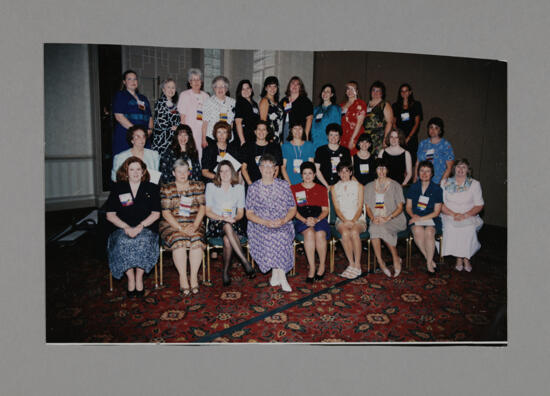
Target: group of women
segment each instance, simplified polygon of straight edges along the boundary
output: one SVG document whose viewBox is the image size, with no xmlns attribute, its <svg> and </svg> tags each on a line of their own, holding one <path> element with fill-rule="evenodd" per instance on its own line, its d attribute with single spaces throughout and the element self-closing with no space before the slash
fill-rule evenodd
<svg viewBox="0 0 550 396">
<path fill-rule="evenodd" d="M 368 230 L 377 262 L 385 275 L 398 277 L 403 263 L 396 248 L 398 234 L 409 226 L 430 274 L 439 270 L 434 258 L 436 232 L 443 232 L 443 254 L 456 256 L 456 270 L 471 271 L 470 257 L 480 248 L 476 233 L 482 223 L 478 214 L 483 207 L 480 183 L 471 178 L 468 160 L 455 161 L 452 146 L 443 138 L 444 122 L 436 116 L 427 123 L 428 139 L 417 142 L 423 106 L 414 98 L 410 84 L 400 86 L 397 100 L 392 106 L 385 99 L 385 85 L 379 81 L 372 83 L 368 102 L 360 99 L 358 84 L 352 80 L 346 84 L 346 100 L 340 105 L 336 105 L 335 88 L 329 83 L 322 87 L 319 105 L 314 108 L 299 77 L 291 77 L 284 98 L 279 100 L 279 81 L 274 75 L 265 79 L 259 104 L 254 99 L 252 85 L 248 79 L 239 82 L 235 99 L 228 96 L 229 80 L 221 75 L 212 80 L 212 97 L 202 91 L 202 75 L 199 69 L 190 69 L 188 77 L 189 88 L 178 96 L 174 79 L 162 82 L 162 95 L 155 104 L 154 120 L 146 97 L 138 93 L 137 73 L 128 70 L 123 74 L 122 89 L 114 98 L 113 109 L 117 123 L 113 140 L 113 187 L 107 203 L 108 219 L 117 229 L 109 237 L 108 248 L 111 271 L 116 278 L 128 275 L 128 296 L 143 295 L 143 273 L 150 270 L 158 258 L 158 233 L 165 248 L 171 251 L 179 276 L 180 291 L 185 296 L 199 292 L 197 274 L 203 257 L 206 237 L 223 239 L 223 286 L 230 285 L 231 258 L 236 255 L 249 279 L 255 277 L 255 271 L 243 251 L 242 243 L 247 237 L 251 255 L 262 273 L 271 272 L 270 284 L 291 292 L 286 274 L 294 264 L 293 244 L 296 234 L 302 234 L 308 266 L 307 283 L 322 279 L 325 273 L 327 242 L 332 236 L 328 217 L 330 202 L 334 205 L 335 224 L 349 265 L 340 276 L 353 279 L 361 275 L 361 233 Z M 382 240 L 391 254 L 393 273 L 382 257 Z M 187 277 L 187 260 L 191 271 Z"/>
</svg>

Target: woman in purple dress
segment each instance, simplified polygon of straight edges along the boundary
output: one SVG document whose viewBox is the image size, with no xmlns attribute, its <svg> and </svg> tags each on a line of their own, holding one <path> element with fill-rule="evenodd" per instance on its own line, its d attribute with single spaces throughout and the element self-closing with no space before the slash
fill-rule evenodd
<svg viewBox="0 0 550 396">
<path fill-rule="evenodd" d="M 281 285 L 283 291 L 291 292 L 292 290 L 286 279 L 286 273 L 293 267 L 294 259 L 293 245 L 294 235 L 294 229 L 292 221 L 296 213 L 296 205 L 289 184 L 284 180 L 274 178 L 277 161 L 271 154 L 265 154 L 260 160 L 259 168 L 262 175 L 261 179 L 250 185 L 246 199 L 246 215 L 248 220 L 248 237 L 251 255 L 258 265 L 263 274 L 272 269 L 272 275 L 270 281 L 271 286 Z"/>
</svg>

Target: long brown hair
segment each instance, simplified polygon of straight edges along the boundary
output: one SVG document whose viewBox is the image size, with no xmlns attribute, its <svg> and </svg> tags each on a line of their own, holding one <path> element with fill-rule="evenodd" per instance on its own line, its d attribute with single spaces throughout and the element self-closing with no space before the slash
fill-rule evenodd
<svg viewBox="0 0 550 396">
<path fill-rule="evenodd" d="M 144 181 L 149 182 L 150 178 L 149 172 L 147 170 L 147 166 L 140 158 L 135 156 L 131 156 L 125 160 L 118 170 L 117 169 L 116 178 L 117 182 L 128 181 L 128 169 L 130 164 L 135 163 L 139 163 L 143 172 L 141 179 L 142 183 Z"/>
<path fill-rule="evenodd" d="M 178 137 L 180 133 L 186 133 L 188 137 L 187 143 L 185 147 L 185 151 L 192 160 L 198 160 L 198 155 L 195 142 L 191 128 L 186 124 L 180 124 L 176 129 L 173 138 L 171 146 L 173 153 L 177 156 L 181 153 L 181 149 L 178 141 Z"/>
<path fill-rule="evenodd" d="M 297 76 L 293 76 L 289 81 L 286 88 L 285 95 L 288 97 L 290 97 L 290 86 L 291 82 L 295 80 L 299 82 L 300 83 L 300 87 L 299 96 L 306 96 L 307 98 L 307 93 L 305 89 L 305 86 L 301 78 Z"/>
<path fill-rule="evenodd" d="M 221 184 L 221 177 L 220 175 L 221 167 L 226 165 L 230 168 L 232 176 L 231 179 L 231 185 L 239 184 L 239 179 L 238 175 L 233 166 L 231 162 L 227 160 L 222 160 L 218 165 L 215 176 L 213 180 L 214 185 L 215 185 L 220 188 Z"/>
</svg>

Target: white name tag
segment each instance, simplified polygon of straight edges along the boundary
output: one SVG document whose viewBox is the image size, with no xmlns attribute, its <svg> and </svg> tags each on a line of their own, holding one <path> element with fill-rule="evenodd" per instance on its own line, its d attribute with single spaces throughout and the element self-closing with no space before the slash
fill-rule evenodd
<svg viewBox="0 0 550 396">
<path fill-rule="evenodd" d="M 296 198 L 297 204 L 301 205 L 302 204 L 306 204 L 307 202 L 306 196 L 306 192 L 304 191 L 300 191 L 295 194 Z"/>
<path fill-rule="evenodd" d="M 276 113 L 272 113 L 269 115 L 269 119 L 273 121 L 277 119 L 278 117 Z"/>
<path fill-rule="evenodd" d="M 375 200 L 375 209 L 384 209 L 384 194 L 378 193 L 376 193 Z"/>
<path fill-rule="evenodd" d="M 369 164 L 360 164 L 360 173 L 364 175 L 369 173 Z"/>
<path fill-rule="evenodd" d="M 182 196 L 180 199 L 179 210 L 179 215 L 185 217 L 189 217 L 191 214 L 192 197 L 186 197 Z"/>
<path fill-rule="evenodd" d="M 403 113 L 401 113 L 401 119 L 402 121 L 406 121 L 410 120 L 410 114 L 407 112 Z"/>
<path fill-rule="evenodd" d="M 284 111 L 288 111 L 287 112 L 291 110 L 292 106 L 292 103 L 288 102 L 290 103 L 287 103 L 284 107 Z"/>
<path fill-rule="evenodd" d="M 331 157 L 332 174 L 333 173 L 337 173 L 337 166 L 340 162 L 340 157 Z"/>
<path fill-rule="evenodd" d="M 139 109 L 141 110 L 145 110 L 145 102 L 140 100 L 137 100 L 137 104 Z"/>
<path fill-rule="evenodd" d="M 263 156 L 259 155 L 255 157 L 255 161 L 257 165 L 259 165 L 261 157 Z"/>
<path fill-rule="evenodd" d="M 316 120 L 320 120 L 322 119 L 324 114 L 322 113 L 320 113 L 316 115 Z"/>
<path fill-rule="evenodd" d="M 233 216 L 233 210 L 232 206 L 228 203 L 225 203 L 221 206 L 223 207 L 222 212 L 222 217 L 227 218 L 229 218 Z"/>
<path fill-rule="evenodd" d="M 258 108 L 254 107 L 253 108 L 253 112 L 254 114 L 258 114 L 259 112 Z"/>
<path fill-rule="evenodd" d="M 300 167 L 303 162 L 303 160 L 301 159 L 294 159 L 293 162 L 293 169 L 294 173 L 300 174 Z"/>
<path fill-rule="evenodd" d="M 434 157 L 435 150 L 433 149 L 428 149 L 426 152 L 426 159 L 428 160 L 432 160 Z"/>
<path fill-rule="evenodd" d="M 129 206 L 133 205 L 133 199 L 131 194 L 129 193 L 124 193 L 126 194 L 121 194 L 119 195 L 119 199 L 123 207 L 124 206 Z"/>
<path fill-rule="evenodd" d="M 420 195 L 417 205 L 418 209 L 423 210 L 425 210 L 427 206 L 429 201 L 429 197 L 422 195 Z"/>
</svg>

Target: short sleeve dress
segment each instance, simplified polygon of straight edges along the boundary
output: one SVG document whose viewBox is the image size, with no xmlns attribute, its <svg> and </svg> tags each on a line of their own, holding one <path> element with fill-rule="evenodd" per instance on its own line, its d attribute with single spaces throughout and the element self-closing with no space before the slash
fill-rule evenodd
<svg viewBox="0 0 550 396">
<path fill-rule="evenodd" d="M 375 188 L 376 181 L 371 182 L 365 186 L 365 190 L 364 199 L 365 203 L 374 214 L 380 213 L 381 216 L 389 216 L 397 207 L 399 203 L 404 203 L 404 198 L 401 186 L 396 182 L 390 179 L 388 189 L 382 194 L 376 193 Z M 378 238 L 383 240 L 393 246 L 397 245 L 397 234 L 407 228 L 405 215 L 402 211 L 399 215 L 383 224 L 375 224 L 370 222 L 368 230 L 371 238 Z"/>
<path fill-rule="evenodd" d="M 465 258 L 469 259 L 479 250 L 481 246 L 477 237 L 477 233 L 483 224 L 483 222 L 479 215 L 473 216 L 461 221 L 455 221 L 452 216 L 442 214 L 443 238 L 443 256 L 452 255 L 456 257 Z M 454 178 L 449 178 L 443 186 L 443 202 L 448 208 L 457 213 L 464 213 L 470 210 L 475 206 L 484 205 L 480 183 L 476 180 L 468 178 L 462 186 L 457 185 Z"/>
<path fill-rule="evenodd" d="M 177 107 L 179 113 L 184 116 L 184 123 L 191 127 L 197 150 L 199 155 L 199 161 L 202 157 L 202 147 L 201 143 L 202 139 L 202 129 L 204 104 L 209 97 L 207 93 L 203 91 L 195 94 L 192 89 L 189 89 L 184 91 L 179 95 Z"/>
<path fill-rule="evenodd" d="M 286 273 L 293 267 L 294 259 L 293 241 L 295 234 L 292 220 L 277 228 L 270 228 L 248 220 L 248 227 L 247 231 L 251 255 L 258 265 L 263 274 L 273 268 L 283 269 Z M 283 218 L 295 204 L 289 184 L 285 180 L 275 179 L 272 184 L 265 185 L 260 178 L 249 187 L 246 199 L 246 210 L 251 210 L 262 219 L 275 220 Z"/>
<path fill-rule="evenodd" d="M 372 108 L 367 106 L 367 110 L 364 122 L 363 124 L 365 132 L 371 137 L 373 150 L 377 152 L 382 149 L 384 136 L 386 122 L 384 116 L 384 109 L 386 105 L 386 101 L 382 100 L 382 101 L 373 107 Z"/>
<path fill-rule="evenodd" d="M 312 143 L 306 141 L 300 146 L 294 145 L 290 142 L 285 142 L 282 147 L 282 153 L 283 157 L 286 161 L 286 171 L 292 185 L 302 182 L 301 181 L 300 167 L 303 162 L 309 161 L 315 157 L 315 153 Z"/>
<path fill-rule="evenodd" d="M 326 126 L 333 123 L 341 124 L 341 111 L 339 106 L 333 104 L 325 107 L 321 105 L 314 108 L 311 132 L 311 139 L 313 144 L 314 150 L 321 146 L 328 144 L 328 141 L 326 133 Z"/>
<path fill-rule="evenodd" d="M 214 96 L 211 96 L 205 102 L 204 107 L 203 122 L 208 122 L 206 134 L 207 138 L 214 140 L 213 133 L 213 126 L 219 121 L 224 121 L 231 125 L 232 125 L 235 117 L 235 107 L 236 103 L 235 99 L 226 96 L 223 101 Z M 231 142 L 235 140 L 235 134 L 233 134 Z M 202 138 L 197 143 L 202 141 Z"/>
<path fill-rule="evenodd" d="M 143 229 L 135 238 L 131 238 L 125 234 L 124 230 L 118 228 L 110 234 L 107 246 L 109 265 L 113 277 L 120 279 L 129 269 L 140 268 L 147 272 L 151 270 L 157 261 L 159 256 L 157 222 L 154 223 Z M 160 212 L 160 206 L 159 189 L 157 185 L 147 182 L 141 182 L 135 196 L 132 193 L 129 182 L 118 182 L 113 186 L 106 204 L 107 212 L 115 212 L 117 216 L 129 226 L 134 227 L 147 218 L 153 211 Z"/>
<path fill-rule="evenodd" d="M 168 210 L 176 220 L 183 228 L 188 225 L 194 222 L 198 213 L 200 206 L 205 204 L 204 185 L 201 181 L 190 181 L 188 186 L 182 190 L 178 190 L 175 182 L 161 187 L 161 192 L 160 196 L 162 211 Z M 202 222 L 196 231 L 191 235 L 173 228 L 166 220 L 161 219 L 159 227 L 160 234 L 163 244 L 168 250 L 172 250 L 180 248 L 195 249 L 204 249 L 205 245 L 204 241 L 205 229 L 204 222 Z"/>
<path fill-rule="evenodd" d="M 337 202 L 340 209 L 346 220 L 352 220 L 357 212 L 357 208 L 359 205 L 359 189 L 365 188 L 357 180 L 350 180 L 346 182 L 340 180 L 333 186 L 334 194 L 332 198 L 335 202 Z M 363 214 L 356 222 L 366 229 L 366 221 Z M 343 222 L 340 218 L 336 217 L 335 225 L 337 225 Z"/>
<path fill-rule="evenodd" d="M 341 121 L 343 133 L 340 143 L 343 146 L 347 148 L 354 131 L 357 125 L 358 117 L 362 115 L 365 116 L 367 107 L 366 103 L 360 99 L 356 99 L 347 109 L 346 113 L 342 114 Z M 362 125 L 354 141 L 354 147 L 351 151 L 352 157 L 357 151 L 355 147 L 360 135 L 364 133 L 364 128 Z"/>
<path fill-rule="evenodd" d="M 433 144 L 430 139 L 426 139 L 420 142 L 417 153 L 417 160 L 420 162 L 426 160 L 431 161 L 434 167 L 434 175 L 432 178 L 433 183 L 439 184 L 446 169 L 446 161 L 454 160 L 454 154 L 452 146 L 446 139 L 442 138 L 437 144 Z"/>
<path fill-rule="evenodd" d="M 145 129 L 147 131 L 149 120 L 151 117 L 151 109 L 148 99 L 144 95 L 138 94 L 137 95 L 139 103 L 135 98 L 128 90 L 117 91 L 114 97 L 112 106 L 113 114 L 122 114 L 134 125 L 142 125 Z M 115 129 L 113 136 L 112 155 L 114 156 L 130 147 L 126 139 L 127 129 L 122 126 L 119 122 L 116 122 Z M 146 147 L 149 148 L 150 144 L 148 140 Z"/>
<path fill-rule="evenodd" d="M 216 214 L 223 217 L 236 217 L 238 209 L 245 207 L 245 193 L 244 186 L 239 184 L 232 185 L 229 191 L 225 192 L 221 186 L 219 187 L 212 183 L 208 183 L 206 187 L 206 205 Z M 224 233 L 223 228 L 226 222 L 222 220 L 217 220 L 209 219 L 206 233 L 209 238 L 223 237 Z M 244 220 L 242 219 L 232 224 L 233 229 L 239 237 L 246 236 Z"/>
<path fill-rule="evenodd" d="M 249 102 L 246 98 L 240 97 L 236 99 L 235 114 L 235 119 L 242 119 L 243 132 L 244 136 L 246 142 L 250 142 L 255 140 L 255 136 L 254 131 L 256 127 L 259 120 L 259 110 L 258 105 L 253 99 Z M 237 132 L 235 127 L 233 132 L 238 136 Z"/>
<path fill-rule="evenodd" d="M 306 95 L 300 95 L 292 103 L 288 97 L 283 98 L 279 103 L 279 106 L 283 109 L 284 113 L 282 128 L 282 136 L 285 141 L 290 133 L 291 126 L 299 123 L 305 127 L 307 117 L 313 115 L 313 105 L 311 101 Z"/>
<path fill-rule="evenodd" d="M 412 209 L 413 213 L 419 216 L 425 216 L 432 213 L 435 209 L 435 205 L 443 202 L 443 195 L 441 187 L 433 182 L 431 182 L 422 194 L 422 183 L 420 180 L 410 186 L 407 192 L 406 198 L 412 200 Z M 441 232 L 441 220 L 439 215 L 433 219 L 436 228 L 436 232 Z"/>
<path fill-rule="evenodd" d="M 272 102 L 267 99 L 268 103 L 267 122 L 270 128 L 274 138 L 274 142 L 281 144 L 283 143 L 282 132 L 282 124 L 283 120 L 284 112 L 277 102 Z"/>
</svg>

